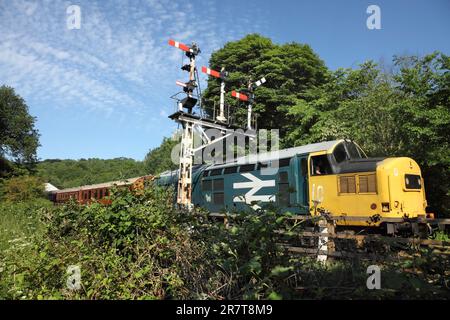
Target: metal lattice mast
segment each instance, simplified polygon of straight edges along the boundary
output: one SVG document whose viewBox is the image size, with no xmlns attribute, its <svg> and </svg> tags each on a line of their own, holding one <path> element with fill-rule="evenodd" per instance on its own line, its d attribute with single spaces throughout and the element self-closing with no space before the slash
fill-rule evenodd
<svg viewBox="0 0 450 320">
<path fill-rule="evenodd" d="M 193 124 L 188 122 L 182 122 L 183 130 L 181 144 L 178 182 L 177 195 L 177 203 L 189 207 L 191 206 L 192 184 L 192 175 L 193 157 L 194 139 Z M 194 43 L 190 46 L 188 46 L 173 40 L 169 40 L 169 45 L 170 45 L 183 50 L 190 61 L 188 65 L 182 66 L 182 70 L 189 71 L 189 81 L 186 83 L 178 82 L 176 83 L 184 87 L 187 97 L 179 102 L 178 110 L 182 112 L 184 108 L 188 108 L 188 113 L 192 113 L 192 109 L 198 100 L 193 97 L 193 90 L 197 87 L 196 74 L 196 55 L 200 53 L 198 46 Z"/>
<path fill-rule="evenodd" d="M 221 79 L 220 102 L 220 108 L 219 115 L 214 119 L 209 119 L 193 114 L 192 110 L 200 97 L 194 97 L 194 91 L 198 86 L 198 74 L 195 63 L 196 55 L 200 53 L 198 46 L 194 43 L 190 46 L 178 42 L 170 39 L 168 44 L 184 51 L 186 55 L 190 60 L 189 64 L 182 66 L 181 69 L 189 72 L 189 82 L 176 81 L 177 85 L 181 86 L 186 94 L 186 98 L 178 100 L 178 111 L 168 117 L 182 124 L 183 130 L 181 144 L 178 181 L 177 194 L 177 203 L 188 208 L 192 208 L 192 172 L 195 154 L 206 147 L 232 136 L 235 132 L 232 125 L 228 123 L 225 114 L 225 82 L 227 74 L 222 67 L 221 73 L 202 66 L 202 72 L 214 77 Z M 219 130 L 224 136 L 211 140 L 204 131 L 204 127 Z M 203 142 L 202 146 L 194 148 L 194 129 L 200 132 Z M 254 132 L 247 133 L 238 133 L 253 139 L 256 137 Z M 246 97 L 245 95 L 233 92 L 238 96 Z M 254 89 L 255 85 L 250 88 Z M 248 97 L 245 101 L 249 100 Z"/>
</svg>

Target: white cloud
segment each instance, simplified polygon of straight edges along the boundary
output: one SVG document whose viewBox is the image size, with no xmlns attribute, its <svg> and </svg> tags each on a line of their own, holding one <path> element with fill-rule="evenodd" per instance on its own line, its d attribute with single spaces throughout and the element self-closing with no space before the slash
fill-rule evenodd
<svg viewBox="0 0 450 320">
<path fill-rule="evenodd" d="M 167 99 L 176 89 L 174 80 L 186 78 L 186 74 L 180 70 L 182 52 L 166 45 L 169 38 L 189 43 L 194 40 L 201 46 L 202 54 L 198 62 L 206 64 L 210 53 L 220 47 L 226 40 L 236 39 L 253 30 L 250 24 L 257 25 L 257 19 L 251 22 L 245 17 L 233 17 L 234 24 L 227 24 L 226 19 L 221 17 L 216 8 L 217 3 L 204 0 L 192 3 L 169 0 L 124 1 L 110 2 L 80 2 L 82 18 L 81 30 L 67 30 L 66 25 L 66 7 L 72 3 L 68 1 L 46 1 L 36 2 L 17 0 L 1 5 L 0 18 L 0 81 L 16 88 L 19 93 L 36 103 L 57 108 L 83 108 L 104 111 L 108 117 L 113 113 L 126 114 L 131 111 L 137 114 L 143 114 L 160 109 L 161 96 L 166 97 L 166 106 L 172 103 Z"/>
</svg>

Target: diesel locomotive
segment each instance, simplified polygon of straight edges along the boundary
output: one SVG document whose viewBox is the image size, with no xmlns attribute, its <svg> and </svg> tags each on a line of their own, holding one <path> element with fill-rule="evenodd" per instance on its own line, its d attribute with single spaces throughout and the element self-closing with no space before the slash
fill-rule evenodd
<svg viewBox="0 0 450 320">
<path fill-rule="evenodd" d="M 402 157 L 368 158 L 363 150 L 352 140 L 335 140 L 322 142 L 239 158 L 234 161 L 221 164 L 201 165 L 193 167 L 192 180 L 192 201 L 195 206 L 202 207 L 213 213 L 227 212 L 229 213 L 247 210 L 256 210 L 270 204 L 274 205 L 282 212 L 289 212 L 299 215 L 317 215 L 325 213 L 336 220 L 336 225 L 355 227 L 383 227 L 389 233 L 393 234 L 403 228 L 417 227 L 434 216 L 426 213 L 427 202 L 420 167 L 412 158 Z M 177 186 L 178 178 L 178 170 L 165 172 L 157 176 L 146 176 L 120 181 L 55 191 L 51 194 L 52 200 L 58 203 L 73 198 L 82 204 L 97 201 L 108 204 L 109 189 L 114 186 L 122 186 L 134 189 L 143 189 L 146 181 L 151 180 L 161 186 Z"/>
<path fill-rule="evenodd" d="M 192 180 L 192 199 L 195 206 L 203 207 L 211 212 L 229 212 L 260 208 L 271 202 L 283 211 L 306 215 L 315 215 L 325 213 L 332 217 L 339 217 L 336 221 L 337 225 L 372 227 L 386 226 L 388 233 L 395 233 L 398 228 L 430 217 L 426 212 L 427 202 L 425 196 L 424 183 L 419 166 L 412 158 L 402 157 L 368 158 L 363 150 L 352 140 L 336 140 L 311 144 L 257 155 L 257 157 L 243 157 L 229 163 L 197 166 L 193 169 Z M 178 171 L 167 171 L 155 179 L 158 185 L 177 185 Z"/>
</svg>

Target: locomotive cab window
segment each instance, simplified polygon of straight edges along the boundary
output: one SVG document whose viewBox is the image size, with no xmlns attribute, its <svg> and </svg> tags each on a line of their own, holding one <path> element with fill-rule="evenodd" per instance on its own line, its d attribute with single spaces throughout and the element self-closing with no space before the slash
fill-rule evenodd
<svg viewBox="0 0 450 320">
<path fill-rule="evenodd" d="M 311 157 L 311 175 L 315 176 L 332 174 L 332 172 L 330 164 L 327 155 L 318 155 L 320 156 L 315 156 Z"/>
<path fill-rule="evenodd" d="M 421 189 L 421 179 L 420 175 L 406 174 L 405 175 L 405 185 L 406 189 L 419 190 Z"/>
<path fill-rule="evenodd" d="M 333 152 L 333 155 L 337 163 L 340 163 L 346 160 L 347 160 L 347 154 L 343 143 L 339 143 L 335 148 Z"/>
</svg>

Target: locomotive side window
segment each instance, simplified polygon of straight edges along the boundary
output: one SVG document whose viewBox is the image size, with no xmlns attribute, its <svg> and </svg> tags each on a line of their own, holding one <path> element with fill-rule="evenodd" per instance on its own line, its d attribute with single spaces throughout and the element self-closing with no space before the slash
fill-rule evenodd
<svg viewBox="0 0 450 320">
<path fill-rule="evenodd" d="M 301 174 L 303 177 L 307 177 L 308 173 L 307 172 L 307 159 L 303 158 L 302 160 L 301 158 Z"/>
<path fill-rule="evenodd" d="M 220 193 L 214 193 L 213 197 L 213 201 L 214 205 L 223 205 L 224 203 L 224 193 L 222 192 L 218 192 Z"/>
<path fill-rule="evenodd" d="M 235 173 L 237 172 L 237 168 L 239 167 L 234 166 L 232 167 L 228 167 L 224 169 L 224 174 L 230 174 Z"/>
<path fill-rule="evenodd" d="M 315 176 L 331 174 L 332 172 L 331 168 L 327 155 L 321 155 L 317 156 L 311 157 L 311 175 Z"/>
<path fill-rule="evenodd" d="M 223 205 L 224 203 L 224 191 L 223 193 L 224 187 L 224 179 L 215 179 L 211 182 L 213 182 L 213 190 L 214 194 L 213 195 L 213 201 L 214 205 Z"/>
<path fill-rule="evenodd" d="M 211 170 L 210 176 L 215 176 L 222 175 L 222 169 L 213 169 L 215 170 Z"/>
<path fill-rule="evenodd" d="M 202 182 L 202 191 L 212 191 L 212 180 L 207 180 L 203 179 Z"/>
<path fill-rule="evenodd" d="M 288 207 L 290 203 L 289 183 L 288 176 L 288 172 L 280 172 L 279 175 L 278 183 L 279 205 L 283 207 Z"/>
<path fill-rule="evenodd" d="M 240 166 L 240 170 L 239 171 L 240 173 L 253 171 L 255 167 L 255 165 L 254 164 L 250 164 L 248 165 L 244 165 Z"/>
<path fill-rule="evenodd" d="M 259 162 L 257 165 L 257 170 L 261 170 L 263 168 L 267 168 L 269 167 L 269 163 L 265 162 L 263 163 Z"/>
<path fill-rule="evenodd" d="M 291 158 L 283 158 L 285 159 L 280 159 L 279 162 L 279 167 L 282 167 L 289 166 Z"/>
</svg>

